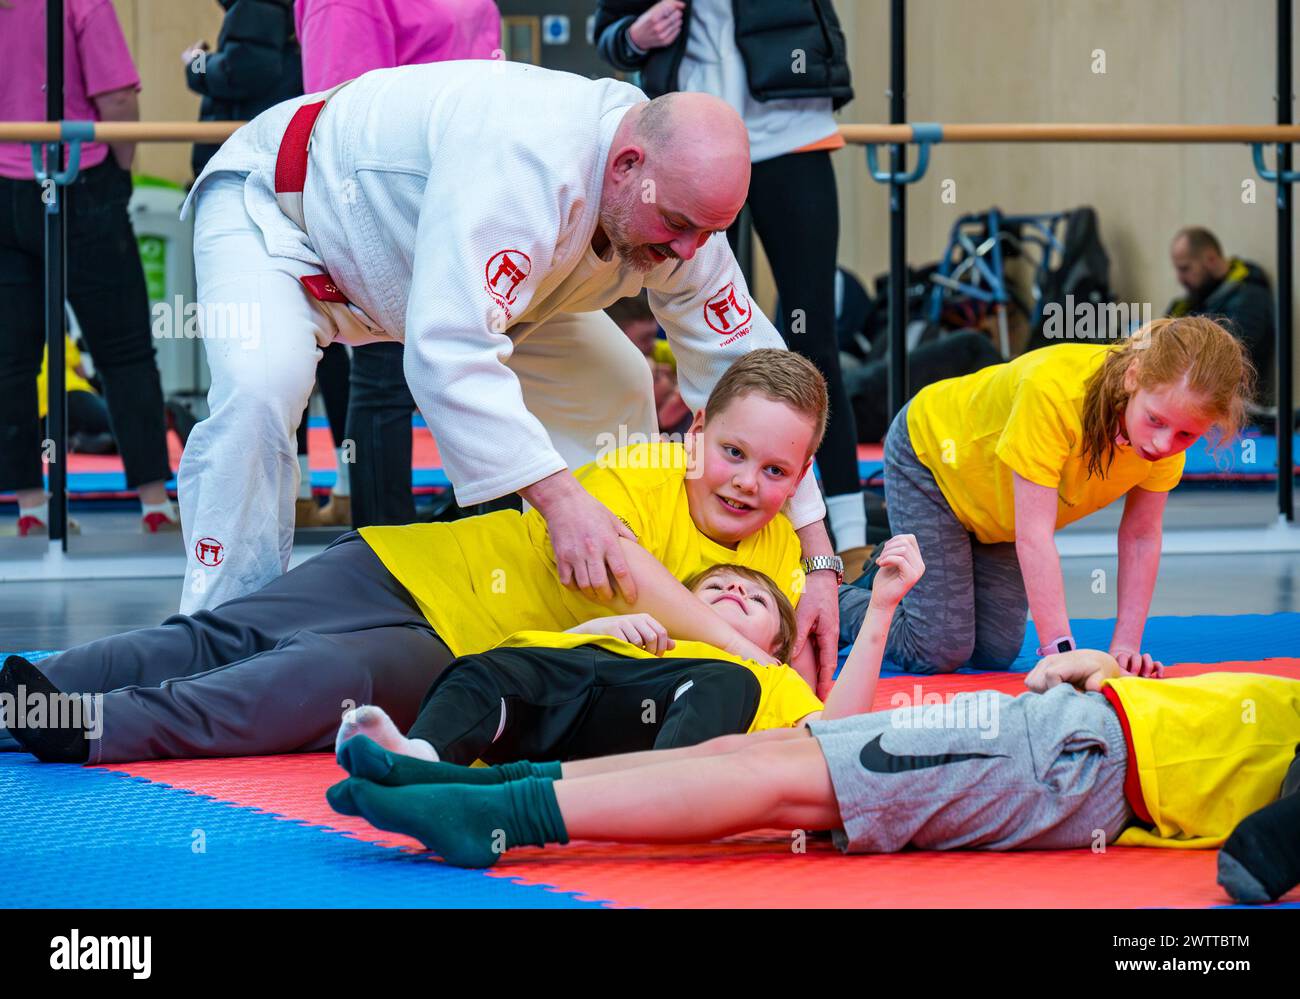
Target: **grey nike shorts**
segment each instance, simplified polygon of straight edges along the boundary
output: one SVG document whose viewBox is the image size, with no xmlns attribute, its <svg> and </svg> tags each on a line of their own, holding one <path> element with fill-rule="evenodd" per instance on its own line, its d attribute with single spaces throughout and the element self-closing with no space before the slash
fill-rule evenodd
<svg viewBox="0 0 1300 999">
<path fill-rule="evenodd" d="M 1133 818 L 1123 790 L 1128 755 L 1119 718 L 1101 694 L 1082 694 L 1065 684 L 1045 694 L 1027 693 L 1018 697 L 990 691 L 960 693 L 944 704 L 933 694 L 916 704 L 912 695 L 896 693 L 894 709 L 809 725 L 826 759 L 843 823 L 833 839 L 845 852 L 893 852 L 910 845 L 922 849 L 978 848 L 995 850 L 1099 847 L 1112 841 Z"/>
</svg>

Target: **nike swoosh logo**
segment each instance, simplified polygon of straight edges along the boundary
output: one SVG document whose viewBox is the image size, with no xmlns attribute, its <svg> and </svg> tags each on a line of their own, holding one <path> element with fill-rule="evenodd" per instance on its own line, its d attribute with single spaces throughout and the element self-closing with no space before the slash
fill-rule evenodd
<svg viewBox="0 0 1300 999">
<path fill-rule="evenodd" d="M 882 736 L 878 735 L 864 746 L 860 754 L 860 763 L 866 771 L 889 774 L 931 768 L 976 759 L 1008 758 L 1006 754 L 956 753 L 933 755 L 895 755 L 883 749 L 881 745 Z"/>
</svg>

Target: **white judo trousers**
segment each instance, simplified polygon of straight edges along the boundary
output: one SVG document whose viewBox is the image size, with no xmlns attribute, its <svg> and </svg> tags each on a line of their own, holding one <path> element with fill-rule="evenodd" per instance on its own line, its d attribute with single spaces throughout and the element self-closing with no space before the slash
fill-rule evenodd
<svg viewBox="0 0 1300 999">
<path fill-rule="evenodd" d="M 194 246 L 198 301 L 206 320 L 203 341 L 212 379 L 208 398 L 210 415 L 192 430 L 178 471 L 178 494 L 188 562 L 179 611 L 188 615 L 260 589 L 287 569 L 294 539 L 294 510 L 299 478 L 295 434 L 312 391 L 321 348 L 341 335 L 337 319 L 304 291 L 299 277 L 323 271 L 323 266 L 268 253 L 263 234 L 245 208 L 245 176 L 228 172 L 211 175 L 196 196 Z M 657 428 L 652 379 L 646 360 L 604 312 L 560 313 L 522 332 L 507 363 L 518 379 L 529 411 L 539 419 L 570 469 L 596 458 L 601 436 L 626 427 L 629 434 L 652 434 Z"/>
</svg>

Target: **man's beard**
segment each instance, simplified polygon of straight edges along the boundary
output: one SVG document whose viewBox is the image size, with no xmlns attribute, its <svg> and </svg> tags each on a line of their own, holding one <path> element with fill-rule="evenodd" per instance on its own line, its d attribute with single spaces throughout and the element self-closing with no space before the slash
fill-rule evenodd
<svg viewBox="0 0 1300 999">
<path fill-rule="evenodd" d="M 612 203 L 600 212 L 599 223 L 609 241 L 614 253 L 623 264 L 636 272 L 645 273 L 657 267 L 664 261 L 654 259 L 647 246 L 634 243 L 628 234 L 632 218 L 631 208 L 627 202 L 619 200 Z"/>
</svg>

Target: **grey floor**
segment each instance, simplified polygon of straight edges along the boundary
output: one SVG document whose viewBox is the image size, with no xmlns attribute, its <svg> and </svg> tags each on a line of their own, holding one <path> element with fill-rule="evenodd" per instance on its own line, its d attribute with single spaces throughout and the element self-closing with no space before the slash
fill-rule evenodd
<svg viewBox="0 0 1300 999">
<path fill-rule="evenodd" d="M 180 568 L 166 568 L 155 578 L 0 581 L 0 650 L 63 648 L 125 630 L 156 625 L 175 610 L 180 588 Z M 1200 554 L 1165 554 L 1152 609 L 1154 615 L 1267 613 L 1300 611 L 1300 555 L 1296 553 Z M 1276 497 L 1269 489 L 1215 489 L 1201 490 L 1180 489 L 1171 496 L 1166 532 L 1182 531 L 1193 538 L 1222 529 L 1261 531 L 1276 523 Z M 98 512 L 75 512 L 84 533 L 71 541 L 70 550 L 83 565 L 99 557 L 121 559 L 121 553 L 134 551 L 165 565 L 179 564 L 180 539 L 137 536 L 137 517 L 129 511 Z M 1116 563 L 1114 556 L 1079 556 L 1063 558 L 1068 604 L 1073 617 L 1102 618 L 1114 616 Z M 1061 533 L 1064 539 L 1113 533 L 1121 510 L 1112 507 Z M 45 543 L 0 536 L 0 560 L 39 557 Z M 308 555 L 333 539 L 332 532 L 299 531 L 295 558 Z"/>
</svg>

